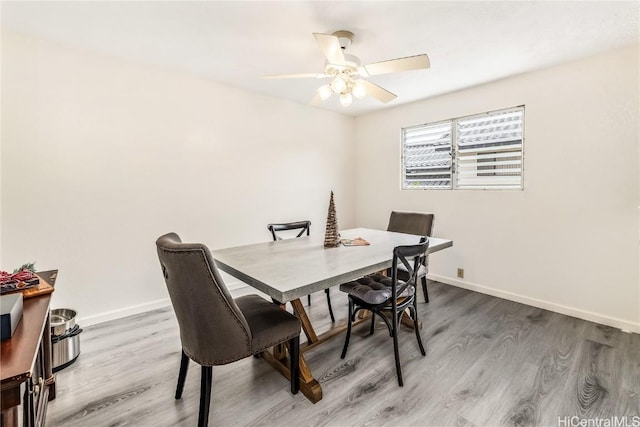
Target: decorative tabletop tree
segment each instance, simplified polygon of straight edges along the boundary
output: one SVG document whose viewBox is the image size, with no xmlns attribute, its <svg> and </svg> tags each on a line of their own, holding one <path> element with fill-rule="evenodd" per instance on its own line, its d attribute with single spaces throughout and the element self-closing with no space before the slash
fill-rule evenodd
<svg viewBox="0 0 640 427">
<path fill-rule="evenodd" d="M 324 242 L 324 247 L 336 247 L 340 245 L 340 234 L 339 234 L 334 200 L 334 196 L 333 191 L 331 191 L 330 200 L 328 211 L 328 215 L 326 225 L 325 237 Z"/>
</svg>

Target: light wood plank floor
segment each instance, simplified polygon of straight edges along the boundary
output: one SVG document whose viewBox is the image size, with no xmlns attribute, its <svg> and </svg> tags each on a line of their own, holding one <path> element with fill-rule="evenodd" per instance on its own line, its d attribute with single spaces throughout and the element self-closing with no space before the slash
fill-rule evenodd
<svg viewBox="0 0 640 427">
<path fill-rule="evenodd" d="M 392 341 L 382 328 L 369 338 L 367 324 L 354 329 L 347 358 L 340 359 L 343 335 L 307 353 L 308 362 L 324 390 L 324 399 L 314 405 L 301 394 L 290 395 L 288 382 L 261 359 L 248 358 L 226 366 L 214 367 L 210 426 L 265 426 L 286 425 L 321 426 L 570 426 L 558 422 L 574 415 L 584 419 L 623 417 L 630 423 L 640 418 L 640 335 L 624 333 L 619 330 L 432 281 L 430 289 L 431 303 L 419 305 L 427 356 L 421 357 L 413 332 L 404 328 L 399 337 L 405 387 L 398 387 L 395 376 Z M 49 403 L 47 426 L 196 426 L 197 420 L 200 368 L 191 362 L 182 400 L 173 400 L 180 359 L 178 328 L 172 309 L 168 308 L 85 328 L 81 336 L 82 352 L 77 362 L 57 374 L 57 399 Z M 324 293 L 315 293 L 309 312 L 320 332 L 330 326 Z M 338 323 L 346 321 L 346 295 L 332 288 L 332 299 Z M 234 294 L 254 292 L 249 287 Z"/>
</svg>

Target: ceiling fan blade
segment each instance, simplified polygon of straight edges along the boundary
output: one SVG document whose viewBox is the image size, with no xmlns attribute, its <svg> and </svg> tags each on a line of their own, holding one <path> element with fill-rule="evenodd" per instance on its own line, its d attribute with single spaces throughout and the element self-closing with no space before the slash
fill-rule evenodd
<svg viewBox="0 0 640 427">
<path fill-rule="evenodd" d="M 316 39 L 329 63 L 339 65 L 346 65 L 345 59 L 338 37 L 333 35 L 318 33 L 312 33 Z"/>
<path fill-rule="evenodd" d="M 280 79 L 303 78 L 321 78 L 328 77 L 324 74 L 312 73 L 302 73 L 298 74 L 287 74 L 267 75 L 259 77 L 262 79 Z"/>
<path fill-rule="evenodd" d="M 369 76 L 419 69 L 428 69 L 430 65 L 429 57 L 425 54 L 420 55 L 390 60 L 370 64 L 363 66 Z"/>
<path fill-rule="evenodd" d="M 371 82 L 366 80 L 362 80 L 362 85 L 365 87 L 367 96 L 372 97 L 384 103 L 388 103 L 397 97 L 396 95 Z"/>
</svg>

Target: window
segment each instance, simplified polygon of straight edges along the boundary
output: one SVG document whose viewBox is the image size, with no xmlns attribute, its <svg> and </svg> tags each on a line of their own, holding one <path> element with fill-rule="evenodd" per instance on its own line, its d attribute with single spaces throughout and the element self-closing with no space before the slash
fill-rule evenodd
<svg viewBox="0 0 640 427">
<path fill-rule="evenodd" d="M 409 127 L 402 129 L 403 189 L 522 189 L 522 184 L 524 107 L 515 108 L 459 118 L 436 123 Z"/>
<path fill-rule="evenodd" d="M 424 125 L 403 129 L 403 141 L 405 181 L 405 188 L 451 188 L 452 178 L 452 160 L 451 156 L 452 136 L 452 121 Z"/>
</svg>

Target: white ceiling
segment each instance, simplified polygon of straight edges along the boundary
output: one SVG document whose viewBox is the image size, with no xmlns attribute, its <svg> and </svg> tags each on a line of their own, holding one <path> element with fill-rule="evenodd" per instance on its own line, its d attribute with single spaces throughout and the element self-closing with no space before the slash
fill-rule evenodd
<svg viewBox="0 0 640 427">
<path fill-rule="evenodd" d="M 2 1 L 0 13 L 3 27 L 57 41 L 63 44 L 138 62 L 191 73 L 228 85 L 307 104 L 323 81 L 314 79 L 264 80 L 258 77 L 267 74 L 321 72 L 324 66 L 324 57 L 313 36 L 313 32 L 330 33 L 337 30 L 350 30 L 357 36 L 348 51 L 367 63 L 425 53 L 431 58 L 431 69 L 371 77 L 373 81 L 399 96 L 385 105 L 372 99 L 357 100 L 349 107 L 341 107 L 335 96 L 317 106 L 345 114 L 356 115 L 453 91 L 636 43 L 639 39 L 639 1 L 614 2 L 550 1 L 469 1 L 408 2 L 360 1 L 295 1 L 281 2 L 259 1 L 104 1 L 36 2 Z"/>
</svg>

